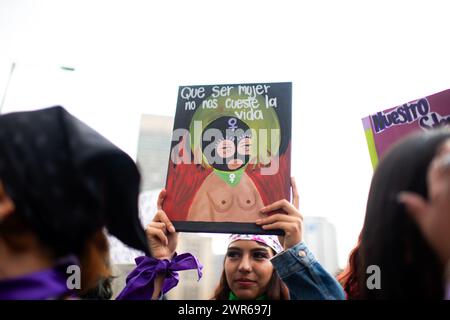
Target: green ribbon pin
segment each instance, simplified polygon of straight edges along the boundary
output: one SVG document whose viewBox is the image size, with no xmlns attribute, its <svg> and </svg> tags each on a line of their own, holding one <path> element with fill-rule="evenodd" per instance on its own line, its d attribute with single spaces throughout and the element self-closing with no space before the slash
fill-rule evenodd
<svg viewBox="0 0 450 320">
<path fill-rule="evenodd" d="M 214 173 L 219 177 L 225 182 L 232 187 L 238 185 L 240 181 L 245 170 L 246 166 L 243 167 L 235 171 L 223 171 L 215 169 L 214 168 Z"/>
</svg>

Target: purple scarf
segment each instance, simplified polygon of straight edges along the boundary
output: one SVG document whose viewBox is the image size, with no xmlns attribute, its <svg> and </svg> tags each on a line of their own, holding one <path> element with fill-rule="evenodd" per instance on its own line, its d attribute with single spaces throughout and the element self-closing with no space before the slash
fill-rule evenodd
<svg viewBox="0 0 450 320">
<path fill-rule="evenodd" d="M 180 255 L 175 255 L 170 261 L 166 259 L 161 260 L 146 256 L 142 256 L 135 259 L 137 267 L 128 275 L 126 282 L 126 286 L 116 299 L 119 300 L 150 300 L 153 294 L 155 280 L 157 275 L 163 273 L 166 275 L 162 285 L 161 293 L 164 294 L 177 285 L 179 281 L 179 276 L 177 271 L 193 269 L 197 269 L 198 275 L 198 281 L 201 277 L 203 267 L 196 257 L 189 253 L 185 253 Z"/>
<path fill-rule="evenodd" d="M 69 256 L 57 262 L 57 263 L 53 268 L 27 274 L 26 275 L 10 279 L 0 280 L 0 300 L 33 300 L 56 299 L 60 299 L 71 296 L 72 292 L 67 286 L 67 277 L 70 275 L 66 273 L 68 265 L 78 265 L 78 260 L 73 256 Z"/>
</svg>

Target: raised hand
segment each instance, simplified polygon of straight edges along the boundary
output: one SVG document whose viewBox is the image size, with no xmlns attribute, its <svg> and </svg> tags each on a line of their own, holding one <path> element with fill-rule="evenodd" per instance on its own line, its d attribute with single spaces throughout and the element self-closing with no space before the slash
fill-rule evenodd
<svg viewBox="0 0 450 320">
<path fill-rule="evenodd" d="M 148 244 L 153 257 L 159 259 L 171 259 L 175 252 L 178 239 L 178 235 L 172 223 L 165 213 L 162 209 L 162 205 L 166 195 L 166 190 L 163 189 L 160 193 L 158 198 L 157 205 L 158 210 L 153 220 L 146 228 L 146 232 Z"/>
<path fill-rule="evenodd" d="M 427 175 L 428 195 L 428 199 L 423 198 L 421 195 L 410 192 L 403 192 L 399 194 L 399 201 L 405 204 L 407 211 L 414 219 L 421 230 L 424 237 L 434 249 L 443 263 L 450 262 L 450 143 L 446 143 L 449 145 L 447 151 L 444 151 L 437 155 L 430 165 Z"/>
<path fill-rule="evenodd" d="M 267 230 L 280 229 L 284 230 L 285 236 L 279 236 L 280 242 L 285 250 L 289 249 L 297 244 L 302 240 L 303 230 L 303 217 L 299 210 L 299 197 L 297 187 L 294 178 L 291 178 L 292 200 L 292 204 L 285 199 L 280 200 L 262 208 L 260 211 L 263 213 L 268 214 L 274 210 L 281 209 L 287 213 L 285 214 L 280 213 L 278 214 L 274 214 L 266 218 L 258 219 L 255 224 L 261 225 L 263 229 Z"/>
</svg>

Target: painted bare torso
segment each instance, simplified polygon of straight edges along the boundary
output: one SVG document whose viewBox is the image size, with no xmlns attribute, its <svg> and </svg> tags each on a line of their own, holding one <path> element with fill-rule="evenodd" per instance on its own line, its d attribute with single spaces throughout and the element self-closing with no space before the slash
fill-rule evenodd
<svg viewBox="0 0 450 320">
<path fill-rule="evenodd" d="M 263 202 L 255 185 L 248 175 L 244 173 L 238 185 L 234 186 L 230 186 L 215 174 L 211 173 L 205 180 L 196 194 L 189 210 L 187 220 L 192 221 L 223 222 L 253 222 L 258 219 L 265 217 L 258 211 L 264 206 Z"/>
</svg>

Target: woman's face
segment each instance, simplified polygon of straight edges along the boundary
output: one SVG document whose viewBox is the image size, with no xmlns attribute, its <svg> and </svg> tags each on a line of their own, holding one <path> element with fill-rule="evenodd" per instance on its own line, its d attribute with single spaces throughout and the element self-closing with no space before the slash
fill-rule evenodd
<svg viewBox="0 0 450 320">
<path fill-rule="evenodd" d="M 232 292 L 240 299 L 250 300 L 255 299 L 264 294 L 274 271 L 270 258 L 273 257 L 273 251 L 269 247 L 255 241 L 247 240 L 239 240 L 230 244 L 226 255 L 224 267 L 227 282 Z"/>
<path fill-rule="evenodd" d="M 235 117 L 229 116 L 222 116 L 208 124 L 204 129 L 202 133 L 202 151 L 209 165 L 218 170 L 225 171 L 235 171 L 245 166 L 250 160 L 252 144 L 252 134 L 248 125 L 243 121 Z"/>
</svg>

